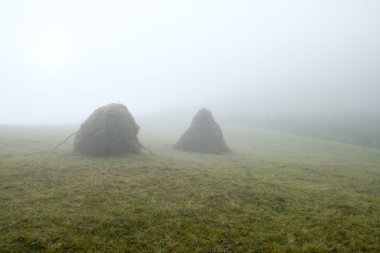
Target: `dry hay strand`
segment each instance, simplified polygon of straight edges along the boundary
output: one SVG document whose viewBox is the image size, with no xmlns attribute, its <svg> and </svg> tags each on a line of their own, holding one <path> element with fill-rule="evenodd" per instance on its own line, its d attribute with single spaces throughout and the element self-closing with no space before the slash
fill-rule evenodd
<svg viewBox="0 0 380 253">
<path fill-rule="evenodd" d="M 80 129 L 77 133 L 74 142 L 74 153 L 83 155 L 96 156 L 107 156 L 130 153 L 137 154 L 141 153 L 142 146 L 137 137 L 139 131 L 139 127 L 125 105 L 112 103 L 101 107 L 94 111 L 86 121 L 81 125 Z"/>
<path fill-rule="evenodd" d="M 230 152 L 230 150 L 225 143 L 222 131 L 220 127 L 214 119 L 212 114 L 209 110 L 205 109 L 201 109 L 194 117 L 190 126 L 184 134 L 180 138 L 174 147 L 181 150 L 188 151 L 204 153 L 221 154 L 225 153 Z"/>
</svg>

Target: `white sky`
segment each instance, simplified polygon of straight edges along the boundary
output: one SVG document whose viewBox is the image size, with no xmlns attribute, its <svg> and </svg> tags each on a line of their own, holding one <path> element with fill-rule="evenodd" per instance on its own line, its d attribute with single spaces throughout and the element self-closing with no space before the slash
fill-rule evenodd
<svg viewBox="0 0 380 253">
<path fill-rule="evenodd" d="M 124 1 L 37 1 L 0 0 L 0 123 L 62 123 L 81 122 L 97 107 L 119 100 L 126 105 L 134 115 L 141 115 L 180 106 L 207 106 L 210 101 L 230 101 L 232 107 L 251 109 L 264 108 L 266 104 L 271 109 L 293 110 L 301 108 L 305 110 L 380 110 L 380 0 L 254 0 L 152 1 L 146 0 Z"/>
</svg>

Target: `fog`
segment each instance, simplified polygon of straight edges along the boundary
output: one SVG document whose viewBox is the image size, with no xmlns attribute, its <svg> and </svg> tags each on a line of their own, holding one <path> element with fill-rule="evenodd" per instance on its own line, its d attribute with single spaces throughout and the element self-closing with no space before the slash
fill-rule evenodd
<svg viewBox="0 0 380 253">
<path fill-rule="evenodd" d="M 179 1 L 12 1 L 0 0 L 0 124 L 61 124 L 82 122 L 93 110 L 102 105 L 120 101 L 137 117 L 175 110 L 208 107 L 216 112 L 218 117 L 234 121 L 234 115 L 305 115 L 368 114 L 380 115 L 380 4 L 378 0 L 315 0 Z"/>
</svg>

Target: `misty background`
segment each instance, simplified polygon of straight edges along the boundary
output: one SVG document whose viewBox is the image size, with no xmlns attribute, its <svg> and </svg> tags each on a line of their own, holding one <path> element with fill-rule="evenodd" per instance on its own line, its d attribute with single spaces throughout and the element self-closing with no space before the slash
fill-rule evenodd
<svg viewBox="0 0 380 253">
<path fill-rule="evenodd" d="M 10 1 L 0 0 L 0 124 L 80 124 L 99 106 L 118 101 L 126 105 L 137 119 L 170 125 L 170 121 L 182 120 L 188 124 L 194 113 L 201 107 L 210 108 L 219 122 L 275 129 L 281 131 L 375 147 L 380 146 L 380 0 L 308 0 L 174 1 Z"/>
</svg>

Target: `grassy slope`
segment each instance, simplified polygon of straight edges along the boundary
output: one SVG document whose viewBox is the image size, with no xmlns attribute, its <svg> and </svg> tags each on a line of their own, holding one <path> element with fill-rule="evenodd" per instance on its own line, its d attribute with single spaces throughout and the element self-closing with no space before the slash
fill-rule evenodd
<svg viewBox="0 0 380 253">
<path fill-rule="evenodd" d="M 0 128 L 0 252 L 66 251 L 133 252 L 218 252 L 307 251 L 316 252 L 335 251 L 342 252 L 377 251 L 380 247 L 380 150 L 371 149 L 272 132 L 263 130 L 230 126 L 225 128 L 226 139 L 235 153 L 225 156 L 205 155 L 173 151 L 168 144 L 174 142 L 180 132 L 166 130 L 152 131 L 142 129 L 142 141 L 157 154 L 152 156 L 147 155 L 106 158 L 88 158 L 71 155 L 70 142 L 58 152 L 51 151 L 52 147 L 75 129 L 68 127 L 4 127 Z"/>
</svg>

